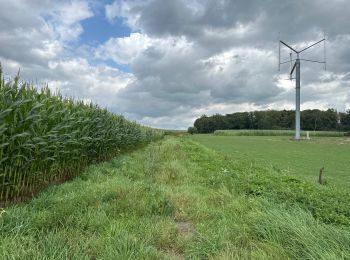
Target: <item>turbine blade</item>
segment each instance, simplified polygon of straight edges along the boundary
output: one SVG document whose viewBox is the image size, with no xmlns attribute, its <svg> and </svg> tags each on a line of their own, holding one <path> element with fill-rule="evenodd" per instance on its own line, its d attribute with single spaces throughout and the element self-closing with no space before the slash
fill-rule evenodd
<svg viewBox="0 0 350 260">
<path fill-rule="evenodd" d="M 321 40 L 305 48 L 298 52 L 300 53 L 318 44 L 319 43 L 323 42 L 324 41 L 326 40 L 324 39 Z"/>
<path fill-rule="evenodd" d="M 293 48 L 281 40 L 280 41 L 281 43 L 293 51 L 297 53 L 299 52 L 297 51 Z"/>
</svg>

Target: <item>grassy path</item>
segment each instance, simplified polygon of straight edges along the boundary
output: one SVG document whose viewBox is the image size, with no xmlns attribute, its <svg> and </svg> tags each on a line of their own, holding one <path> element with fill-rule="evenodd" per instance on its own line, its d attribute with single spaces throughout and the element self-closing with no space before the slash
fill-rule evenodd
<svg viewBox="0 0 350 260">
<path fill-rule="evenodd" d="M 244 161 L 236 160 L 232 157 L 222 155 L 187 138 L 168 138 L 126 155 L 121 156 L 109 162 L 90 167 L 76 179 L 58 186 L 52 186 L 30 202 L 16 205 L 7 208 L 0 213 L 0 259 L 183 259 L 188 258 L 203 259 L 350 259 L 350 203 L 348 195 L 327 187 L 318 187 L 288 176 L 281 176 L 269 168 L 256 166 Z"/>
</svg>

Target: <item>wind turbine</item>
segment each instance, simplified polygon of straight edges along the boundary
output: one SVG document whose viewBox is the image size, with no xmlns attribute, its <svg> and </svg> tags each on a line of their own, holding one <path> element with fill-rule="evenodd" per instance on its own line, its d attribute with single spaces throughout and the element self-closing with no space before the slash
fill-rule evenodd
<svg viewBox="0 0 350 260">
<path fill-rule="evenodd" d="M 293 48 L 282 40 L 279 41 L 279 72 L 281 64 L 290 63 L 291 68 L 290 73 L 290 80 L 295 79 L 296 79 L 296 97 L 295 120 L 295 137 L 293 137 L 297 140 L 300 140 L 300 61 L 304 61 L 324 64 L 324 68 L 326 71 L 326 39 L 324 34 L 324 38 L 318 41 L 299 51 Z M 300 54 L 305 51 L 316 45 L 321 43 L 322 41 L 324 44 L 324 60 L 322 61 L 303 59 L 300 58 Z M 281 43 L 285 46 L 290 49 L 290 60 L 288 61 L 281 62 Z M 296 53 L 297 57 L 295 60 L 292 59 L 293 53 L 293 52 Z M 295 78 L 293 78 L 293 73 L 295 70 Z M 293 61 L 295 61 L 294 65 L 293 66 Z"/>
</svg>

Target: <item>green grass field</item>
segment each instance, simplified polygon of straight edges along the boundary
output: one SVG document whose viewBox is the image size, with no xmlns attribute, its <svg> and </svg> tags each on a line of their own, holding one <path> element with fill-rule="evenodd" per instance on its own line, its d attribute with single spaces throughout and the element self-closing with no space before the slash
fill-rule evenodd
<svg viewBox="0 0 350 260">
<path fill-rule="evenodd" d="M 169 137 L 136 151 L 118 157 L 109 162 L 91 166 L 73 180 L 60 185 L 53 185 L 29 202 L 10 206 L 0 211 L 0 259 L 350 259 L 350 193 L 327 185 L 317 185 L 298 178 L 280 174 L 279 170 L 242 159 L 230 153 L 222 154 L 197 142 L 214 141 L 210 136 L 196 136 L 194 141 L 187 137 Z"/>
<path fill-rule="evenodd" d="M 285 136 L 226 136 L 204 135 L 194 135 L 193 139 L 208 147 L 212 148 L 225 154 L 229 154 L 239 160 L 244 159 L 259 164 L 278 168 L 283 172 L 307 179 L 308 181 L 317 182 L 319 171 L 321 167 L 325 168 L 324 174 L 327 179 L 329 184 L 350 188 L 350 138 L 342 137 L 316 137 L 309 141 L 295 141 Z"/>
<path fill-rule="evenodd" d="M 259 130 L 261 129 L 251 130 L 242 129 L 240 130 L 216 130 L 213 134 L 220 136 L 284 136 L 293 137 L 295 132 L 294 130 Z M 305 138 L 308 132 L 310 137 L 343 137 L 348 135 L 348 133 L 346 132 L 336 131 L 301 131 L 301 138 Z"/>
</svg>

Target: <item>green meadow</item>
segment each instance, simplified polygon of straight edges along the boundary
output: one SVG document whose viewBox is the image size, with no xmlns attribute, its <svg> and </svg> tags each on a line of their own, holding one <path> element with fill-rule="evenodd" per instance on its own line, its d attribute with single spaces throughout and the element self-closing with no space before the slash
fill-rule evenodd
<svg viewBox="0 0 350 260">
<path fill-rule="evenodd" d="M 120 155 L 108 162 L 90 166 L 74 179 L 60 185 L 52 185 L 29 201 L 6 207 L 0 214 L 0 259 L 7 259 L 350 259 L 350 195 L 348 191 L 329 185 L 320 185 L 298 177 L 303 175 L 289 175 L 268 164 L 243 158 L 250 155 L 238 155 L 227 147 L 224 153 L 208 147 L 217 141 L 219 147 L 222 140 L 232 146 L 241 139 L 222 139 L 210 136 L 178 137 L 170 136 L 135 151 Z M 337 145 L 327 140 L 315 141 L 313 145 Z M 285 138 L 285 147 L 297 147 L 305 143 L 291 143 Z M 270 138 L 275 143 L 282 142 L 282 138 Z M 259 147 L 254 140 L 250 140 L 251 147 Z M 270 141 L 261 139 L 261 145 Z"/>
<path fill-rule="evenodd" d="M 311 182 L 317 182 L 320 168 L 324 167 L 324 176 L 327 180 L 328 184 L 350 188 L 350 137 L 314 137 L 310 140 L 295 141 L 291 139 L 291 136 L 229 136 L 207 135 L 195 135 L 192 139 L 198 142 L 221 153 L 230 155 L 237 160 L 244 160 L 249 161 L 255 164 L 273 167 L 284 173 L 296 176 L 307 180 Z"/>
</svg>

